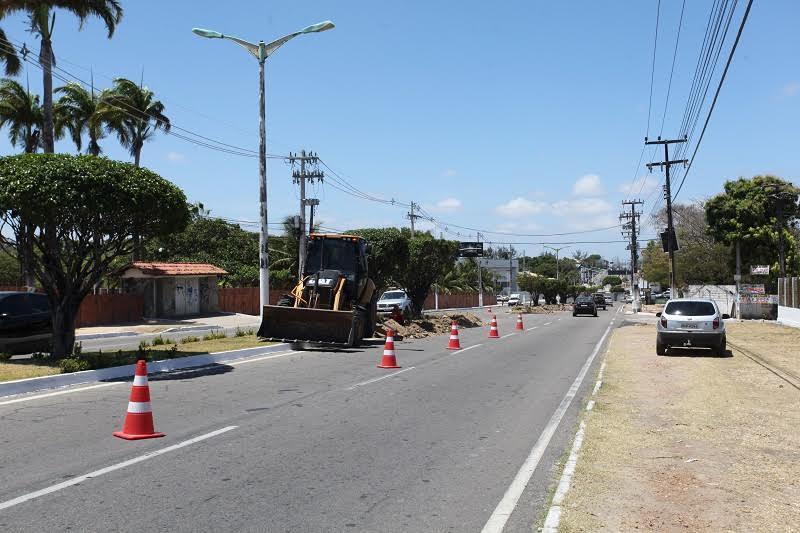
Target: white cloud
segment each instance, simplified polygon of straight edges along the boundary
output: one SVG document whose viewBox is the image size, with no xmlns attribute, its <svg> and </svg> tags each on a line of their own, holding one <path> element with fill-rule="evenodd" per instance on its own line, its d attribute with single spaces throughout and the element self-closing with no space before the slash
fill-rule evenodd
<svg viewBox="0 0 800 533">
<path fill-rule="evenodd" d="M 793 81 L 788 83 L 782 87 L 781 92 L 784 96 L 789 97 L 795 96 L 800 90 L 800 81 Z"/>
<path fill-rule="evenodd" d="M 495 208 L 495 212 L 503 216 L 512 217 L 531 215 L 541 212 L 546 205 L 541 202 L 536 202 L 520 197 L 510 200 L 510 201 Z"/>
<path fill-rule="evenodd" d="M 447 168 L 442 172 L 442 176 L 445 177 L 453 177 L 457 175 L 457 171 L 456 170 L 451 168 Z"/>
<path fill-rule="evenodd" d="M 589 174 L 578 179 L 573 186 L 573 194 L 576 196 L 581 196 L 585 197 L 590 196 L 599 196 L 604 194 L 604 190 L 599 175 Z"/>
<path fill-rule="evenodd" d="M 167 159 L 171 162 L 183 162 L 185 159 L 185 155 L 181 153 L 171 151 L 167 153 Z"/>
<path fill-rule="evenodd" d="M 437 202 L 436 206 L 436 210 L 444 212 L 453 212 L 461 209 L 463 206 L 462 202 L 459 199 L 450 197 Z"/>
<path fill-rule="evenodd" d="M 629 196 L 649 195 L 652 192 L 659 187 L 659 180 L 657 177 L 645 174 L 635 179 L 633 182 L 622 183 L 619 187 L 619 191 Z"/>
<path fill-rule="evenodd" d="M 558 216 L 583 215 L 589 215 L 608 214 L 612 209 L 612 205 L 605 200 L 598 198 L 583 198 L 574 200 L 564 200 L 551 204 L 552 213 Z"/>
</svg>

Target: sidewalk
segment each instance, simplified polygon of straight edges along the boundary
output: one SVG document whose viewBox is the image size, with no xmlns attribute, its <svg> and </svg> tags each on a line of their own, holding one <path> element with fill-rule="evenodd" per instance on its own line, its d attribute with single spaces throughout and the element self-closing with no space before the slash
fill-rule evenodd
<svg viewBox="0 0 800 533">
<path fill-rule="evenodd" d="M 209 329 L 213 328 L 234 329 L 238 327 L 245 329 L 257 329 L 260 324 L 260 316 L 235 313 L 221 313 L 219 314 L 179 319 L 144 319 L 140 322 L 136 323 L 78 328 L 76 332 L 76 338 L 81 339 L 118 336 L 129 336 L 141 334 L 147 334 L 196 329 Z"/>
<path fill-rule="evenodd" d="M 800 330 L 765 323 L 747 322 L 728 325 L 729 358 L 711 357 L 701 349 L 660 357 L 655 355 L 655 327 L 651 324 L 628 325 L 616 330 L 608 347 L 605 374 L 593 409 L 586 414 L 585 440 L 579 453 L 575 473 L 563 504 L 559 531 L 796 531 L 800 518 L 800 358 Z"/>
</svg>

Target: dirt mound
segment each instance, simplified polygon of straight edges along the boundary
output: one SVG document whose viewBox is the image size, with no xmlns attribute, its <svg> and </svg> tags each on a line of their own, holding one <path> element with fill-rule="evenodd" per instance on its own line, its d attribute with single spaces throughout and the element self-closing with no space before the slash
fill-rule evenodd
<svg viewBox="0 0 800 533">
<path fill-rule="evenodd" d="M 385 336 L 386 329 L 391 328 L 395 335 L 395 340 L 401 340 L 404 338 L 422 338 L 449 333 L 451 329 L 451 324 L 454 320 L 460 328 L 469 328 L 483 326 L 482 320 L 473 314 L 469 313 L 452 313 L 454 314 L 432 315 L 427 315 L 420 319 L 416 319 L 409 321 L 406 325 L 402 325 L 392 319 L 386 319 L 382 324 L 378 324 L 376 328 L 376 336 Z"/>
</svg>

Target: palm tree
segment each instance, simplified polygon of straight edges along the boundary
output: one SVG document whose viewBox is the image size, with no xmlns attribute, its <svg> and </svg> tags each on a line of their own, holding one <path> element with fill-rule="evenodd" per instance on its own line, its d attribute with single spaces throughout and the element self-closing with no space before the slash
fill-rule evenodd
<svg viewBox="0 0 800 533">
<path fill-rule="evenodd" d="M 15 80 L 4 78 L 0 80 L 0 127 L 7 126 L 9 130 L 9 139 L 13 146 L 21 145 L 26 153 L 35 153 L 40 145 L 40 133 L 42 126 L 42 109 L 39 103 L 39 96 L 31 93 Z"/>
<path fill-rule="evenodd" d="M 92 91 L 88 91 L 79 84 L 72 82 L 58 88 L 55 93 L 63 94 L 54 106 L 55 126 L 55 133 L 57 138 L 61 138 L 66 130 L 70 135 L 80 153 L 82 146 L 82 136 L 85 131 L 89 137 L 87 153 L 97 156 L 103 151 L 98 142 L 104 135 L 103 125 L 100 117 L 97 112 L 99 97 Z"/>
<path fill-rule="evenodd" d="M 5 63 L 5 75 L 13 75 L 18 74 L 21 69 L 21 63 L 15 49 L 14 45 L 8 40 L 4 31 L 0 28 L 0 62 Z"/>
<path fill-rule="evenodd" d="M 78 19 L 81 27 L 90 16 L 100 18 L 106 26 L 108 37 L 112 37 L 116 26 L 121 19 L 123 11 L 118 0 L 3 0 L 0 4 L 0 19 L 15 12 L 25 12 L 29 15 L 31 31 L 40 37 L 39 61 L 43 71 L 43 126 L 42 141 L 44 152 L 54 153 L 55 133 L 53 111 L 53 93 L 52 70 L 54 55 L 52 43 L 52 35 L 55 19 L 55 10 L 60 9 L 70 12 Z"/>
<path fill-rule="evenodd" d="M 108 130 L 116 135 L 123 147 L 127 148 L 133 157 L 136 167 L 140 166 L 141 151 L 145 142 L 151 140 L 158 129 L 169 132 L 170 128 L 170 119 L 164 115 L 165 105 L 155 98 L 154 94 L 151 90 L 125 78 L 116 78 L 112 89 L 108 89 L 101 94 L 97 111 L 98 119 L 104 121 Z"/>
</svg>

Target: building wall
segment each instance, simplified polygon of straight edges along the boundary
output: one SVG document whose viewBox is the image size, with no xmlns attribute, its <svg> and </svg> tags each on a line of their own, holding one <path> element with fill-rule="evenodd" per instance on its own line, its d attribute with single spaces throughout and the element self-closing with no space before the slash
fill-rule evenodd
<svg viewBox="0 0 800 533">
<path fill-rule="evenodd" d="M 210 276 L 208 277 L 200 277 L 199 282 L 200 314 L 211 313 L 219 311 L 219 303 L 217 285 L 217 276 Z"/>
</svg>

